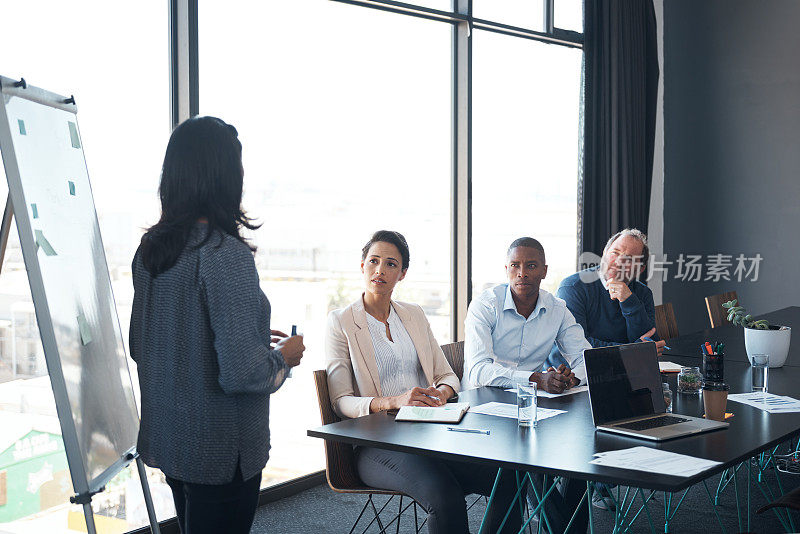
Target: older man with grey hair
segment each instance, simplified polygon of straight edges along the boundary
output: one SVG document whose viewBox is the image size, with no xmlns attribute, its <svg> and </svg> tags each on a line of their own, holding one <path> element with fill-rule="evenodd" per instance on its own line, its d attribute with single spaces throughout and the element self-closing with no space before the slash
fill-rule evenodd
<svg viewBox="0 0 800 534">
<path fill-rule="evenodd" d="M 655 339 L 655 312 L 652 291 L 637 279 L 646 269 L 649 252 L 646 235 L 639 230 L 629 228 L 614 234 L 608 241 L 599 265 L 576 273 L 564 279 L 558 289 L 557 296 L 564 300 L 576 320 L 583 328 L 588 341 L 593 347 L 597 347 Z M 659 340 L 657 347 L 659 354 L 663 350 L 664 342 Z"/>
</svg>

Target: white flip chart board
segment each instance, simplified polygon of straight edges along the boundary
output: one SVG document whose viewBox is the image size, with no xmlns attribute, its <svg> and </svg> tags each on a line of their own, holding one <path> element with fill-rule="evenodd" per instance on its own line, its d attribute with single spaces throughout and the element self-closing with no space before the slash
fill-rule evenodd
<svg viewBox="0 0 800 534">
<path fill-rule="evenodd" d="M 95 493 L 130 461 L 135 450 L 139 420 L 120 327 L 76 117 L 77 108 L 64 97 L 31 87 L 15 87 L 15 80 L 0 77 L 0 146 L 16 223 L 55 399 L 74 489 L 78 495 Z"/>
</svg>

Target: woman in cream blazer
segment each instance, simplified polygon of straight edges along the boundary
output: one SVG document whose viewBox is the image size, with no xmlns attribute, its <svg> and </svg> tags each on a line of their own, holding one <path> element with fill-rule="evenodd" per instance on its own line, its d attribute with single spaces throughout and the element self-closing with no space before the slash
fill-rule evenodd
<svg viewBox="0 0 800 534">
<path fill-rule="evenodd" d="M 373 342 L 368 325 L 363 298 L 358 300 L 345 308 L 332 311 L 329 316 L 326 343 L 328 382 L 334 411 L 342 417 L 353 418 L 369 414 L 371 401 L 376 397 L 381 397 L 380 379 Z M 459 389 L 460 381 L 452 370 L 432 332 L 421 306 L 392 300 L 391 305 L 411 338 L 427 383 L 433 387 L 449 386 L 454 395 Z M 398 406 L 384 406 L 384 409 L 400 408 Z"/>
<path fill-rule="evenodd" d="M 409 250 L 405 238 L 397 232 L 380 231 L 375 233 L 362 250 L 361 270 L 364 275 L 365 291 L 358 300 L 345 308 L 329 313 L 326 335 L 326 362 L 331 402 L 336 413 L 345 418 L 354 418 L 407 405 L 440 406 L 458 393 L 459 381 L 447 362 L 422 309 L 417 305 L 393 301 L 391 297 L 395 285 L 405 277 L 409 262 Z M 490 495 L 497 471 L 487 466 L 437 459 L 425 456 L 367 447 L 355 447 L 357 471 L 363 482 L 372 487 L 400 491 L 412 497 L 428 511 L 429 533 L 469 533 L 464 495 L 472 493 Z M 486 526 L 488 531 L 496 532 L 516 491 L 514 471 L 504 470 Z M 502 532 L 517 532 L 521 522 L 519 514 L 512 514 Z"/>
</svg>

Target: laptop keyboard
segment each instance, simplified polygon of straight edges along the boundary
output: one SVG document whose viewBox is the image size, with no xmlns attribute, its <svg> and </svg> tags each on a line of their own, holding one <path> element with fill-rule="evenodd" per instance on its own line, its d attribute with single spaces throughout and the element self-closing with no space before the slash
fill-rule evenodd
<svg viewBox="0 0 800 534">
<path fill-rule="evenodd" d="M 630 423 L 615 425 L 615 427 L 639 431 L 662 427 L 689 421 L 689 419 L 673 416 L 663 416 L 636 421 Z"/>
</svg>

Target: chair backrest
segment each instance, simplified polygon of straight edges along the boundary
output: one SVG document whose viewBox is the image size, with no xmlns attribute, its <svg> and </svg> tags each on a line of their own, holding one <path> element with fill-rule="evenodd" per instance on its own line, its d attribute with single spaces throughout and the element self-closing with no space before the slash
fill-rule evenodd
<svg viewBox="0 0 800 534">
<path fill-rule="evenodd" d="M 760 514 L 772 508 L 778 507 L 785 508 L 790 508 L 794 510 L 800 510 L 800 487 L 798 487 L 781 496 L 781 497 L 762 507 L 757 510 L 757 513 Z"/>
<path fill-rule="evenodd" d="M 733 300 L 739 300 L 736 291 L 731 291 L 720 294 L 706 297 L 705 300 L 709 316 L 711 327 L 714 328 L 721 326 L 727 323 L 727 311 L 722 306 L 723 303 Z"/>
<path fill-rule="evenodd" d="M 663 340 L 667 340 L 679 336 L 677 324 L 672 305 L 671 303 L 665 303 L 655 307 L 655 323 L 658 336 Z"/>
<path fill-rule="evenodd" d="M 464 360 L 464 341 L 457 342 L 443 345 L 441 347 L 448 362 L 459 380 L 462 380 L 463 376 Z"/>
<path fill-rule="evenodd" d="M 326 477 L 331 488 L 337 491 L 342 491 L 352 489 L 360 489 L 364 487 L 356 471 L 354 454 L 352 445 L 326 440 L 324 441 L 326 460 Z M 342 419 L 334 412 L 330 399 L 326 369 L 313 371 L 322 423 L 323 425 L 337 422 Z"/>
</svg>

